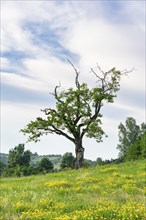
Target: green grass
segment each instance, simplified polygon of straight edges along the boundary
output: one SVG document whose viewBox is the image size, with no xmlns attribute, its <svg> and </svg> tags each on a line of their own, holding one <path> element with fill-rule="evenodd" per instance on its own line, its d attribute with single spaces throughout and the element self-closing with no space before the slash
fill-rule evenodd
<svg viewBox="0 0 146 220">
<path fill-rule="evenodd" d="M 0 205 L 1 220 L 15 220 L 19 219 L 28 220 L 30 219 L 37 220 L 96 220 L 104 219 L 111 220 L 109 219 L 118 220 L 142 220 L 146 219 L 145 212 L 145 182 L 146 178 L 145 173 L 145 161 L 129 162 L 117 165 L 110 165 L 85 169 L 81 169 L 77 171 L 73 170 L 69 170 L 52 174 L 17 178 L 2 178 L 0 186 L 1 190 L 0 196 L 1 206 Z"/>
</svg>

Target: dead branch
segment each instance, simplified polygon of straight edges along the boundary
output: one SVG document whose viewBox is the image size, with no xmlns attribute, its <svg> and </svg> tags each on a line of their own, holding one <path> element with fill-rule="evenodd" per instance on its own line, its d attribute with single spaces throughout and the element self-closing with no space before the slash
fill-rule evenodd
<svg viewBox="0 0 146 220">
<path fill-rule="evenodd" d="M 75 80 L 76 87 L 79 88 L 80 86 L 79 79 L 78 81 L 79 75 L 79 73 L 75 67 L 69 59 L 67 59 L 68 61 L 71 65 L 75 71 L 76 75 Z"/>
</svg>

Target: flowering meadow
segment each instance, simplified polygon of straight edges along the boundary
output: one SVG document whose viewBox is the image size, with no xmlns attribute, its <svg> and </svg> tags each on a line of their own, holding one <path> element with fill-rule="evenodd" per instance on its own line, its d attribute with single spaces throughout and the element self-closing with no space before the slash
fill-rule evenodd
<svg viewBox="0 0 146 220">
<path fill-rule="evenodd" d="M 146 179 L 145 166 L 145 160 L 141 161 L 130 162 L 114 165 L 99 166 L 90 168 L 86 168 L 78 170 L 68 170 L 50 174 L 35 176 L 16 178 L 1 178 L 0 189 L 1 189 L 0 196 L 0 219 L 3 220 L 79 220 L 142 220 L 146 219 L 145 204 L 146 187 L 145 183 Z"/>
</svg>

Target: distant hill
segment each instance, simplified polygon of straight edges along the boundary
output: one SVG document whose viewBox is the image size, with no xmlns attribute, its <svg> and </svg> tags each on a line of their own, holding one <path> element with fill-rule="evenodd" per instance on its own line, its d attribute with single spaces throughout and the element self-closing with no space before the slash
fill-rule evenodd
<svg viewBox="0 0 146 220">
<path fill-rule="evenodd" d="M 59 169 L 60 168 L 61 158 L 62 160 L 62 155 L 59 154 L 55 155 L 54 154 L 48 155 L 39 155 L 36 153 L 35 153 L 31 155 L 31 160 L 30 165 L 34 166 L 34 167 L 38 165 L 38 163 L 43 159 L 41 158 L 47 157 L 53 164 L 55 169 Z"/>
<path fill-rule="evenodd" d="M 56 154 L 46 155 L 39 155 L 36 153 L 31 153 L 31 158 L 30 165 L 33 165 L 31 166 L 36 167 L 41 160 L 42 158 L 47 157 L 53 164 L 55 169 L 59 169 L 60 168 L 61 158 L 62 160 L 62 155 L 58 154 L 54 155 Z M 3 164 L 6 164 L 8 159 L 8 155 L 10 154 L 0 153 L 0 162 L 1 160 Z M 94 161 L 85 159 L 86 163 L 87 164 L 91 166 L 94 165 L 95 162 Z"/>
<path fill-rule="evenodd" d="M 38 165 L 38 164 L 41 160 L 43 157 L 47 157 L 54 165 L 54 168 L 59 169 L 60 167 L 60 166 L 62 155 L 58 154 L 56 155 L 52 154 L 54 155 L 50 154 L 52 155 L 39 155 L 36 153 L 32 153 L 31 156 L 31 160 L 30 165 L 34 166 L 34 167 Z M 3 164 L 6 164 L 8 159 L 8 155 L 10 154 L 0 153 L 0 162 L 1 160 Z"/>
</svg>

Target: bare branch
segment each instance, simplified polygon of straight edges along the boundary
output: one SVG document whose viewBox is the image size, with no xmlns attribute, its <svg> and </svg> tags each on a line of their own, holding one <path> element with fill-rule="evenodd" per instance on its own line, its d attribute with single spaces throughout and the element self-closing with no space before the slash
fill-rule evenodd
<svg viewBox="0 0 146 220">
<path fill-rule="evenodd" d="M 57 89 L 61 87 L 61 83 L 59 81 L 59 85 L 55 87 L 54 93 L 55 91 L 55 96 L 57 99 Z"/>
<path fill-rule="evenodd" d="M 105 74 L 105 73 L 101 68 L 97 62 L 97 67 L 104 76 Z"/>
<path fill-rule="evenodd" d="M 99 83 L 99 86 L 104 89 L 104 87 L 107 85 L 105 79 L 107 74 L 106 72 L 105 73 L 100 69 L 101 72 L 103 73 L 103 78 L 98 75 L 96 72 L 91 68 L 91 72 L 94 73 L 95 76 L 98 78 L 97 83 Z M 101 82 L 101 85 L 100 85 Z M 100 67 L 99 67 L 100 68 Z"/>
<path fill-rule="evenodd" d="M 71 65 L 75 71 L 76 75 L 75 82 L 77 88 L 81 87 L 80 86 L 79 79 L 78 81 L 79 73 L 75 67 L 74 66 L 69 59 L 67 59 L 68 61 Z"/>
<path fill-rule="evenodd" d="M 121 75 L 126 75 L 127 77 L 127 74 L 131 72 L 136 70 L 134 67 L 130 70 L 125 69 L 121 71 Z"/>
<path fill-rule="evenodd" d="M 55 96 L 55 99 L 61 103 L 63 104 L 63 101 L 59 99 L 57 92 L 57 89 L 61 87 L 61 83 L 59 81 L 59 85 L 55 86 L 54 93 L 49 93 L 54 96 Z"/>
<path fill-rule="evenodd" d="M 92 69 L 94 68 L 91 68 L 91 72 L 94 73 L 95 76 L 100 80 L 102 80 L 102 78 L 98 76 L 98 74 Z"/>
</svg>

